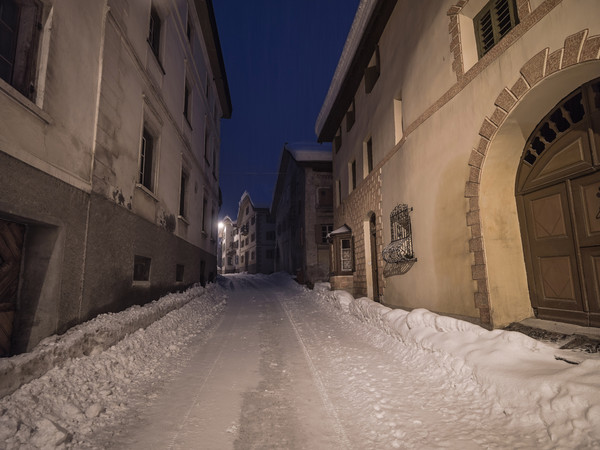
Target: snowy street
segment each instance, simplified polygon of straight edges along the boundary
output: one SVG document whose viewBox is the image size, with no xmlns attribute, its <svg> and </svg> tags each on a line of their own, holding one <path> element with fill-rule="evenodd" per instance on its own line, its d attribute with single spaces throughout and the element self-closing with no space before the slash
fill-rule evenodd
<svg viewBox="0 0 600 450">
<path fill-rule="evenodd" d="M 427 329 L 419 325 L 428 314 L 416 313 L 407 320 L 406 312 L 394 311 L 394 320 L 404 319 L 419 336 L 404 342 L 344 311 L 343 304 L 330 291 L 304 289 L 286 275 L 234 275 L 221 278 L 190 302 L 110 348 L 71 361 L 24 386 L 0 401 L 0 437 L 7 448 L 80 448 L 165 449 L 290 448 L 591 448 L 599 445 L 600 385 L 597 360 L 587 359 L 577 366 L 554 359 L 553 349 L 514 332 L 474 331 L 469 324 L 446 318 L 443 325 L 449 330 L 438 350 L 425 349 Z M 495 346 L 500 337 L 516 359 L 530 356 L 534 363 L 520 374 L 509 368 L 506 383 L 522 380 L 513 392 L 485 373 L 491 365 L 484 358 L 468 359 L 482 348 L 500 362 L 507 356 Z M 438 351 L 444 348 L 471 348 L 465 357 L 457 357 L 461 350 Z M 535 381 L 542 371 L 548 384 Z"/>
</svg>

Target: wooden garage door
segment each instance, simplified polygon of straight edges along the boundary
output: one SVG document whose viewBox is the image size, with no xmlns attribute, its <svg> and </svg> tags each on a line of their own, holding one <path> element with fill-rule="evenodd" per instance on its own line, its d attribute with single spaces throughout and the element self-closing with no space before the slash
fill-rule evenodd
<svg viewBox="0 0 600 450">
<path fill-rule="evenodd" d="M 0 219 L 0 356 L 6 356 L 10 354 L 10 344 L 13 325 L 14 314 L 18 291 L 21 266 L 21 261 L 25 230 L 25 226 L 14 222 L 5 221 Z"/>
</svg>

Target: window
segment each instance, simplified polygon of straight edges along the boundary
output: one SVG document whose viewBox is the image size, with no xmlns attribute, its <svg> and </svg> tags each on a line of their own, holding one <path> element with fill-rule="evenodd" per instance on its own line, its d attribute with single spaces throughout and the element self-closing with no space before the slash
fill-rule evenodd
<svg viewBox="0 0 600 450">
<path fill-rule="evenodd" d="M 252 216 L 251 220 L 251 224 L 254 225 L 256 221 L 255 216 Z"/>
<path fill-rule="evenodd" d="M 275 240 L 276 236 L 275 231 L 267 231 L 266 234 L 266 239 L 269 240 Z"/>
<path fill-rule="evenodd" d="M 380 61 L 379 46 L 377 46 L 370 61 L 368 66 L 365 70 L 365 76 L 364 74 L 365 82 L 365 91 L 367 94 L 371 93 L 380 75 Z"/>
<path fill-rule="evenodd" d="M 479 59 L 483 56 L 498 43 L 507 33 L 519 23 L 516 10 L 515 0 L 490 0 L 484 7 L 475 17 L 473 21 L 474 25 Z"/>
<path fill-rule="evenodd" d="M 208 154 L 209 156 L 209 145 L 210 141 L 209 137 L 208 124 L 207 117 L 205 114 L 205 119 L 204 140 L 204 157 L 206 162 L 209 163 Z"/>
<path fill-rule="evenodd" d="M 251 236 L 250 240 L 252 241 L 250 242 L 254 242 L 256 238 L 256 237 L 255 233 L 252 233 Z"/>
<path fill-rule="evenodd" d="M 160 50 L 160 41 L 161 25 L 162 25 L 160 17 L 155 7 L 152 7 L 151 10 L 149 27 L 148 42 L 156 58 L 159 58 Z"/>
<path fill-rule="evenodd" d="M 184 89 L 184 105 L 183 114 L 189 124 L 191 124 L 191 109 L 192 97 L 191 90 L 188 83 L 186 81 Z"/>
<path fill-rule="evenodd" d="M 133 281 L 149 281 L 150 273 L 151 259 L 140 255 L 134 255 L 134 264 Z"/>
<path fill-rule="evenodd" d="M 232 265 L 232 258 L 233 257 L 229 256 L 227 258 L 227 265 Z"/>
<path fill-rule="evenodd" d="M 415 261 L 412 240 L 412 232 L 410 216 L 409 214 L 412 209 L 405 204 L 400 204 L 395 207 L 390 216 L 391 243 L 384 248 L 382 254 L 385 261 L 389 263 L 400 263 L 410 261 Z"/>
<path fill-rule="evenodd" d="M 40 28 L 42 9 L 41 3 L 36 0 L 1 0 L 0 5 L 0 77 L 22 94 L 31 100 L 35 100 L 36 89 L 35 82 L 39 39 L 40 41 Z"/>
<path fill-rule="evenodd" d="M 347 226 L 344 226 L 347 230 L 341 233 L 331 236 L 332 244 L 331 249 L 332 265 L 333 273 L 336 275 L 351 275 L 354 269 L 353 241 L 351 231 Z"/>
<path fill-rule="evenodd" d="M 202 231 L 205 232 L 206 232 L 206 217 L 207 199 L 205 198 L 203 199 L 202 216 Z"/>
<path fill-rule="evenodd" d="M 249 211 L 249 206 L 246 206 L 245 210 L 245 214 L 248 215 Z"/>
<path fill-rule="evenodd" d="M 351 239 L 341 239 L 340 251 L 341 271 L 344 272 L 352 271 L 352 258 Z"/>
<path fill-rule="evenodd" d="M 364 145 L 363 163 L 364 173 L 365 178 L 373 169 L 373 151 L 372 138 L 369 138 Z"/>
<path fill-rule="evenodd" d="M 188 174 L 184 171 L 182 171 L 181 174 L 180 197 L 179 211 L 179 215 L 186 218 L 186 195 L 188 179 Z"/>
<path fill-rule="evenodd" d="M 317 207 L 324 208 L 331 208 L 333 205 L 333 189 L 330 187 L 318 187 L 317 190 Z"/>
<path fill-rule="evenodd" d="M 337 153 L 341 147 L 342 143 L 342 135 L 341 128 L 339 128 L 338 131 L 337 131 L 332 144 L 333 146 L 334 151 Z"/>
<path fill-rule="evenodd" d="M 327 244 L 328 242 L 328 234 L 332 232 L 333 230 L 333 224 L 323 224 L 321 225 L 320 226 L 320 233 L 317 242 L 321 244 Z"/>
<path fill-rule="evenodd" d="M 394 99 L 394 113 L 395 135 L 395 143 L 398 144 L 403 136 L 402 108 L 402 101 L 400 97 Z"/>
<path fill-rule="evenodd" d="M 211 239 L 215 240 L 216 230 L 215 223 L 215 209 L 213 208 L 211 208 L 210 225 L 210 235 Z"/>
<path fill-rule="evenodd" d="M 349 168 L 349 175 L 350 187 L 349 191 L 352 192 L 356 187 L 356 160 L 354 160 L 350 163 Z"/>
<path fill-rule="evenodd" d="M 241 255 L 241 262 L 243 265 L 244 261 L 244 255 Z"/>
<path fill-rule="evenodd" d="M 154 139 L 146 127 L 144 127 L 142 137 L 140 153 L 139 183 L 151 191 L 153 190 L 153 170 L 154 148 Z"/>
<path fill-rule="evenodd" d="M 176 266 L 176 282 L 183 282 L 184 280 L 184 265 L 178 264 Z"/>
<path fill-rule="evenodd" d="M 353 99 L 351 105 L 346 114 L 346 131 L 350 131 L 353 126 L 355 122 L 355 102 Z"/>
<path fill-rule="evenodd" d="M 340 206 L 342 201 L 341 196 L 342 195 L 341 190 L 341 180 L 337 180 L 336 182 L 337 196 L 337 206 Z"/>
<path fill-rule="evenodd" d="M 191 47 L 193 40 L 193 28 L 191 22 L 191 18 L 189 12 L 188 10 L 186 34 L 188 41 L 190 44 Z"/>
<path fill-rule="evenodd" d="M 255 260 L 255 253 L 253 250 L 251 253 L 251 259 L 252 261 Z"/>
</svg>

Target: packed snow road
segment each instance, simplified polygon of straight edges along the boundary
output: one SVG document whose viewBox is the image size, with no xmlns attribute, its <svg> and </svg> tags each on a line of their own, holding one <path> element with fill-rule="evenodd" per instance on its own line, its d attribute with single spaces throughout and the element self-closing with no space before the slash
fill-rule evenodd
<svg viewBox="0 0 600 450">
<path fill-rule="evenodd" d="M 591 448 L 600 445 L 596 424 L 600 410 L 597 369 L 558 362 L 550 353 L 550 363 L 559 365 L 560 381 L 542 386 L 541 394 L 524 394 L 522 399 L 507 399 L 506 389 L 481 380 L 476 371 L 466 369 L 467 358 L 453 358 L 443 353 L 423 350 L 427 334 L 418 321 L 429 316 L 417 312 L 410 319 L 422 345 L 405 343 L 335 308 L 330 292 L 311 291 L 294 283 L 287 275 L 234 275 L 221 278 L 205 294 L 105 351 L 92 354 L 55 369 L 0 401 L 0 437 L 4 436 L 7 448 L 28 448 L 50 444 L 70 448 L 169 449 L 296 449 L 463 448 Z M 500 337 L 517 357 L 544 354 L 549 350 L 507 332 L 474 335 L 465 323 L 442 321 L 447 329 L 467 329 L 447 334 L 451 347 L 469 347 L 504 357 L 494 346 Z M 515 377 L 528 389 L 527 378 L 536 374 L 530 365 Z M 540 372 L 546 362 L 536 362 L 533 368 Z M 480 362 L 488 368 L 485 358 L 478 357 L 473 366 Z M 564 374 L 579 370 L 570 378 Z"/>
</svg>

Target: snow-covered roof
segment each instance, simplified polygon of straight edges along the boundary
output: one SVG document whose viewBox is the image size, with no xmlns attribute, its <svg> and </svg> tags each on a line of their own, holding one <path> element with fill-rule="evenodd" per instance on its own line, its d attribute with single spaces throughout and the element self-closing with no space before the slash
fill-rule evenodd
<svg viewBox="0 0 600 450">
<path fill-rule="evenodd" d="M 329 233 L 328 232 L 327 238 L 338 235 L 342 234 L 351 233 L 351 229 L 346 225 L 344 223 L 344 225 Z"/>
<path fill-rule="evenodd" d="M 377 0 L 361 0 L 337 66 L 327 94 L 317 119 L 315 129 L 317 136 L 320 136 L 323 128 L 341 88 L 351 63 L 357 51 L 369 20 L 377 3 Z"/>
<path fill-rule="evenodd" d="M 290 144 L 286 143 L 284 147 L 297 162 L 332 161 L 332 155 L 331 146 L 317 143 L 296 143 Z"/>
</svg>

